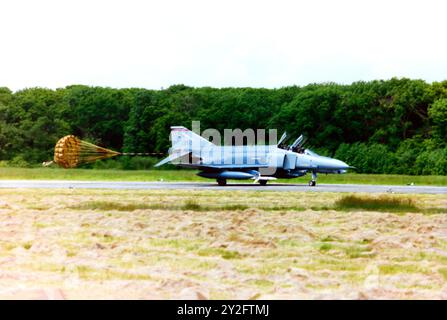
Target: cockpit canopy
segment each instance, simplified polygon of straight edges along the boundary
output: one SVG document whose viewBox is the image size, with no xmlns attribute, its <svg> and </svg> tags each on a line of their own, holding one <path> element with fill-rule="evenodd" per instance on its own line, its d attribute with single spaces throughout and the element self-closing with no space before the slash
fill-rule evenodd
<svg viewBox="0 0 447 320">
<path fill-rule="evenodd" d="M 312 151 L 308 149 L 306 149 L 304 150 L 304 154 L 306 154 L 312 156 L 319 156 L 317 153 Z"/>
</svg>

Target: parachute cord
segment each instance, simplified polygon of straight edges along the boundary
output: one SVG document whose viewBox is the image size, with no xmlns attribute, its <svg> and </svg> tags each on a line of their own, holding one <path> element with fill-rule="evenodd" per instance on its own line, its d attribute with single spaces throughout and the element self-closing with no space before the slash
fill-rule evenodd
<svg viewBox="0 0 447 320">
<path fill-rule="evenodd" d="M 164 155 L 164 153 L 120 153 L 120 155 L 125 156 L 149 156 Z"/>
</svg>

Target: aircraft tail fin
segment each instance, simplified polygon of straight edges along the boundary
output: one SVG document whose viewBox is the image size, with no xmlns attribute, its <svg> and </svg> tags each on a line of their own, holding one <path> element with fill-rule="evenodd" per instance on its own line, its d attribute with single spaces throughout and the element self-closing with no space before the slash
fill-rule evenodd
<svg viewBox="0 0 447 320">
<path fill-rule="evenodd" d="M 187 149 L 191 152 L 198 151 L 202 148 L 206 147 L 215 146 L 213 144 L 199 135 L 192 131 L 182 126 L 172 126 L 171 129 L 170 137 L 172 144 L 172 150 L 183 150 Z"/>
<path fill-rule="evenodd" d="M 201 150 L 205 148 L 211 148 L 215 145 L 192 131 L 182 126 L 172 126 L 170 136 L 172 146 L 169 150 L 169 156 L 160 162 L 155 165 L 157 167 L 169 162 L 173 161 L 190 153 L 192 156 L 200 154 Z"/>
</svg>

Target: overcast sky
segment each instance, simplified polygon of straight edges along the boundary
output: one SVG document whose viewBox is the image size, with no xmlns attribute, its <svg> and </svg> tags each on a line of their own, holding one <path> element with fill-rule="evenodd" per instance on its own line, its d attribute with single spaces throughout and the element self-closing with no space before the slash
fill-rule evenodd
<svg viewBox="0 0 447 320">
<path fill-rule="evenodd" d="M 447 79 L 447 1 L 424 0 L 420 1 L 364 0 L 308 1 L 178 0 L 148 1 L 128 0 L 117 1 L 84 0 L 2 0 L 0 4 L 0 86 L 6 86 L 14 90 L 37 86 L 54 88 L 74 84 L 120 87 L 141 87 L 157 89 L 180 83 L 192 86 L 225 87 L 229 86 L 276 87 L 322 82 L 350 83 L 357 80 L 388 79 L 394 76 L 420 78 L 430 82 Z"/>
</svg>

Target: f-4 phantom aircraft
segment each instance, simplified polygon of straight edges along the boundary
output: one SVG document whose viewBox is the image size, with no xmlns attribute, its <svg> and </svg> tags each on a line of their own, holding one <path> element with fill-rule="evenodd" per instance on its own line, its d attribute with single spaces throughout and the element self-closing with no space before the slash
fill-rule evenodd
<svg viewBox="0 0 447 320">
<path fill-rule="evenodd" d="M 352 167 L 339 160 L 319 155 L 303 147 L 305 140 L 302 135 L 287 147 L 284 143 L 288 136 L 284 133 L 277 145 L 229 146 L 217 146 L 206 139 L 182 126 L 173 126 L 171 130 L 171 136 L 172 146 L 169 151 L 169 156 L 155 165 L 156 167 L 169 163 L 183 167 L 198 169 L 200 177 L 215 179 L 220 186 L 225 186 L 228 179 L 242 180 L 251 179 L 265 186 L 269 180 L 274 180 L 278 178 L 295 178 L 311 173 L 310 186 L 316 186 L 317 173 L 330 173 L 339 174 L 344 173 Z"/>
</svg>

